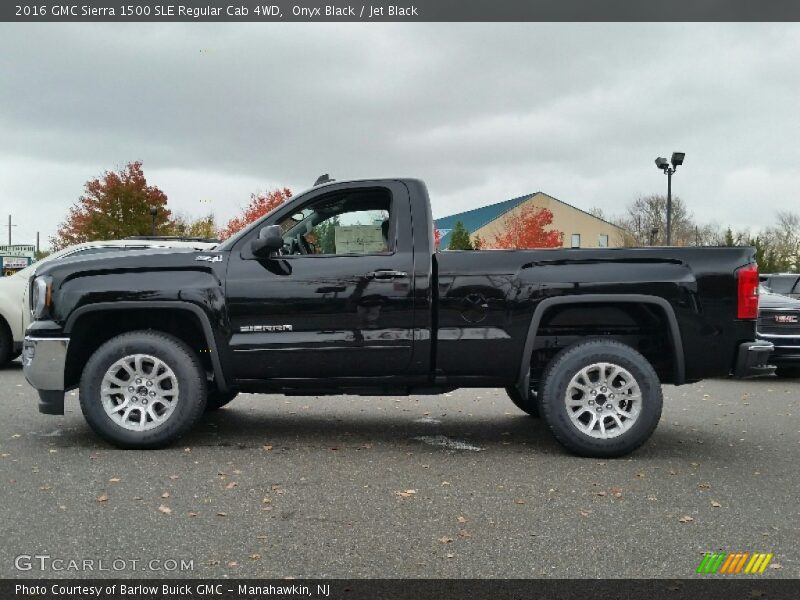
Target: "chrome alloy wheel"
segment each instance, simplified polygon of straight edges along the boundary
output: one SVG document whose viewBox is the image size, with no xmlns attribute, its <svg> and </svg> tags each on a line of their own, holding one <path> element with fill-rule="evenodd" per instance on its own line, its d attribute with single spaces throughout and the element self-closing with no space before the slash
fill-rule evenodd
<svg viewBox="0 0 800 600">
<path fill-rule="evenodd" d="M 584 367 L 573 376 L 566 389 L 565 402 L 568 414 L 574 426 L 580 431 L 590 437 L 604 439 L 620 436 L 630 429 L 637 420 L 641 411 L 642 396 L 639 384 L 629 371 L 617 364 L 601 362 Z"/>
<path fill-rule="evenodd" d="M 179 400 L 179 387 L 176 375 L 168 365 L 158 358 L 145 354 L 135 354 L 126 356 L 112 364 L 103 377 L 101 388 L 101 401 L 106 414 L 119 426 L 132 431 L 147 431 L 159 426 L 169 419 Z"/>
</svg>

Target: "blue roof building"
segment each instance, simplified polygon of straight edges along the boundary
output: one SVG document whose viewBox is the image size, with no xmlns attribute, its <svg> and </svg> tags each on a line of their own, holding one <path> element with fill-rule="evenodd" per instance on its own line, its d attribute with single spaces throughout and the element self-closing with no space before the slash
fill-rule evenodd
<svg viewBox="0 0 800 600">
<path fill-rule="evenodd" d="M 563 247 L 614 247 L 623 245 L 625 231 L 622 228 L 542 192 L 535 192 L 493 204 L 434 219 L 434 224 L 441 234 L 440 249 L 447 249 L 451 233 L 457 222 L 461 221 L 472 237 L 479 236 L 491 246 L 491 242 L 498 233 L 502 231 L 507 215 L 510 219 L 524 205 L 531 203 L 540 208 L 546 208 L 554 214 L 551 229 L 563 232 Z"/>
</svg>

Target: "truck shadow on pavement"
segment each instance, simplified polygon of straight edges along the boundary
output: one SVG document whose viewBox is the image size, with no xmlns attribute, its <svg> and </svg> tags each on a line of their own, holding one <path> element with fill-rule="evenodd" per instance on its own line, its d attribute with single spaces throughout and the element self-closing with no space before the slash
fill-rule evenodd
<svg viewBox="0 0 800 600">
<path fill-rule="evenodd" d="M 486 453 L 516 456 L 520 454 L 571 456 L 553 437 L 544 422 L 524 415 L 488 413 L 471 416 L 462 413 L 437 417 L 372 409 L 347 414 L 299 410 L 294 414 L 264 405 L 257 408 L 233 405 L 203 416 L 188 435 L 162 452 L 183 451 L 184 447 L 258 449 L 266 445 L 282 451 L 295 449 L 337 451 L 364 448 L 411 452 L 437 452 L 474 455 Z M 697 429 L 690 432 L 676 428 L 663 419 L 652 438 L 632 454 L 629 458 L 690 458 L 694 460 L 730 460 L 731 452 L 727 436 L 718 430 Z M 72 413 L 79 419 L 58 430 L 58 436 L 45 432 L 30 432 L 40 437 L 42 444 L 52 441 L 63 447 L 115 449 L 89 430 L 76 406 Z M 769 444 L 773 440 L 764 440 L 762 444 Z"/>
<path fill-rule="evenodd" d="M 471 417 L 461 415 L 430 420 L 410 418 L 406 415 L 365 413 L 346 417 L 309 413 L 292 415 L 258 412 L 231 407 L 204 416 L 192 432 L 180 442 L 180 446 L 259 448 L 266 444 L 279 448 L 357 449 L 369 443 L 372 449 L 382 448 L 412 452 L 427 451 L 462 454 L 486 453 L 516 455 L 520 453 L 571 456 L 554 438 L 543 421 L 523 415 L 486 415 Z M 663 421 L 652 438 L 630 456 L 635 457 L 730 459 L 731 450 L 727 441 L 714 431 L 694 431 L 690 434 L 676 429 Z"/>
</svg>

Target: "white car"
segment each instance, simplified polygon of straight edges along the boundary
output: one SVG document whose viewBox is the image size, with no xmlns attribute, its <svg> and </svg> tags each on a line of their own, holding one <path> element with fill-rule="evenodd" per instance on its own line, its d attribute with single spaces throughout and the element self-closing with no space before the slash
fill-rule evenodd
<svg viewBox="0 0 800 600">
<path fill-rule="evenodd" d="M 50 255 L 10 276 L 0 278 L 0 368 L 20 355 L 25 330 L 30 321 L 30 313 L 27 307 L 30 280 L 39 266 L 48 262 L 65 258 L 107 252 L 153 248 L 182 248 L 200 250 L 208 250 L 214 247 L 217 243 L 197 240 L 140 237 L 118 240 L 88 242 L 71 246 Z"/>
</svg>

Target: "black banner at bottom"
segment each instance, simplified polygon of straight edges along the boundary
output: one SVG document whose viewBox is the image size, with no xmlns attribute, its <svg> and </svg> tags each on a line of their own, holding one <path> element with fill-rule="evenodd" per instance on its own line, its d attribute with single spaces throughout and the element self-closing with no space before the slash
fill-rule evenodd
<svg viewBox="0 0 800 600">
<path fill-rule="evenodd" d="M 722 598 L 726 600 L 800 600 L 800 586 L 796 580 L 744 577 L 739 579 L 714 577 L 694 580 L 490 580 L 387 580 L 228 580 L 224 579 L 184 580 L 0 580 L 0 598 L 7 600 L 37 599 L 42 600 L 180 600 L 199 599 L 228 600 L 250 600 L 270 598 L 285 600 L 308 598 L 315 600 L 420 600 L 429 598 L 439 600 L 596 600 L 716 600 Z"/>
</svg>

